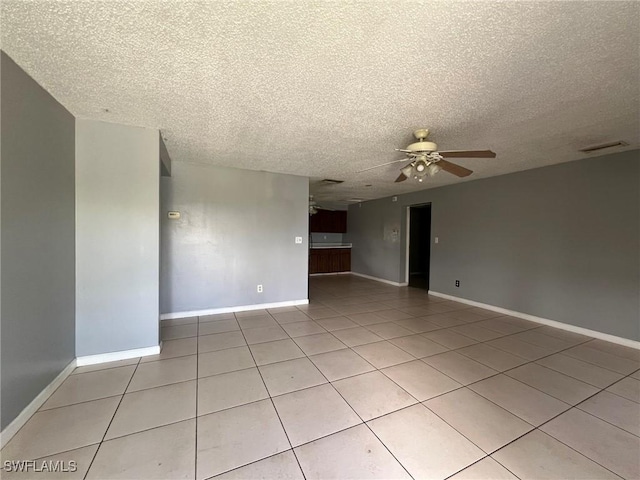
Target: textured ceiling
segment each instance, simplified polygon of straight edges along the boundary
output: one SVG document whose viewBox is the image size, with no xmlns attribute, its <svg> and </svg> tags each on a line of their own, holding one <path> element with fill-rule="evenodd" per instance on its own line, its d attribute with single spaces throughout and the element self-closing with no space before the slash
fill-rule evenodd
<svg viewBox="0 0 640 480">
<path fill-rule="evenodd" d="M 174 161 L 203 163 L 308 176 L 319 203 L 357 197 L 368 199 L 584 158 L 579 148 L 613 140 L 625 140 L 635 149 L 640 142 L 640 2 L 376 2 L 138 1 L 71 1 L 2 1 L 2 49 L 78 117 L 160 128 Z M 402 163 L 355 174 L 359 170 L 403 157 L 393 149 L 405 147 L 412 140 L 411 131 L 427 126 L 441 149 L 493 149 L 498 158 L 458 161 L 476 173 L 464 180 L 443 172 L 421 185 L 413 181 L 393 184 Z M 345 180 L 342 185 L 320 186 L 315 182 L 325 177 Z"/>
</svg>

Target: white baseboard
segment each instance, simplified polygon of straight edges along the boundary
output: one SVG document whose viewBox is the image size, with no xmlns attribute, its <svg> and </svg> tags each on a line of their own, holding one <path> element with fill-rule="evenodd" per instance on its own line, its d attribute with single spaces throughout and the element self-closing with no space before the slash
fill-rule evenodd
<svg viewBox="0 0 640 480">
<path fill-rule="evenodd" d="M 159 354 L 161 350 L 161 343 L 160 345 L 155 346 L 129 350 L 105 353 L 101 354 L 78 357 L 76 358 L 77 366 L 85 366 L 133 358 Z"/>
<path fill-rule="evenodd" d="M 339 272 L 321 273 L 317 273 L 309 274 L 310 277 L 321 276 L 339 275 L 350 274 L 353 272 L 349 271 L 345 271 L 343 272 Z"/>
<path fill-rule="evenodd" d="M 53 393 L 72 372 L 77 366 L 75 358 L 56 376 L 54 380 L 43 389 L 20 413 L 15 419 L 0 432 L 0 449 L 4 447 L 22 427 L 38 410 L 47 400 Z"/>
<path fill-rule="evenodd" d="M 297 300 L 279 302 L 258 304 L 208 309 L 200 310 L 166 313 L 160 315 L 160 320 L 165 320 L 185 317 L 200 316 L 225 313 L 275 308 L 291 306 L 304 305 L 309 303 L 309 299 L 301 299 Z"/>
<path fill-rule="evenodd" d="M 640 349 L 640 342 L 633 340 L 573 325 L 532 315 L 503 308 L 483 303 L 430 290 L 428 294 L 438 297 L 470 305 L 516 317 L 560 329 L 584 335 L 636 349 Z"/>
<path fill-rule="evenodd" d="M 368 275 L 363 274 L 355 272 L 351 272 L 351 274 L 357 276 L 368 279 L 395 286 L 399 287 L 406 286 L 409 284 L 406 282 L 400 283 Z"/>
</svg>

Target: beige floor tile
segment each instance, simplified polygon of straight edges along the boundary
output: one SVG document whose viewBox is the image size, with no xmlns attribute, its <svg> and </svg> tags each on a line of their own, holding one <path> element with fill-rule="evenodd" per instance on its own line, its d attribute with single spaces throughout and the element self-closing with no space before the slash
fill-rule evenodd
<svg viewBox="0 0 640 480">
<path fill-rule="evenodd" d="M 442 329 L 422 334 L 422 336 L 451 349 L 455 349 L 460 348 L 478 343 L 478 341 L 452 331 L 449 329 Z"/>
<path fill-rule="evenodd" d="M 592 337 L 590 337 L 572 332 L 548 326 L 544 326 L 536 329 L 536 333 L 537 332 L 560 339 L 573 344 L 574 345 L 588 341 L 592 340 Z"/>
<path fill-rule="evenodd" d="M 265 400 L 203 416 L 197 419 L 197 468 L 196 479 L 201 480 L 271 456 L 285 451 L 291 448 L 271 400 Z"/>
<path fill-rule="evenodd" d="M 299 311 L 299 309 L 295 306 L 283 306 L 285 307 L 268 308 L 267 311 L 271 314 L 283 313 L 288 312 L 292 312 Z"/>
<path fill-rule="evenodd" d="M 273 398 L 274 404 L 290 441 L 293 447 L 295 447 L 356 425 L 362 422 L 360 418 L 330 384 L 326 384 L 294 392 Z"/>
<path fill-rule="evenodd" d="M 505 374 L 569 404 L 574 405 L 582 401 L 592 395 L 598 392 L 597 388 L 556 371 L 542 366 L 535 363 L 529 363 L 508 371 Z"/>
<path fill-rule="evenodd" d="M 243 331 L 246 341 L 249 345 L 268 342 L 290 338 L 280 325 L 275 326 L 255 328 L 244 330 Z"/>
<path fill-rule="evenodd" d="M 614 355 L 595 348 L 591 348 L 587 345 L 580 345 L 570 349 L 563 351 L 563 354 L 606 369 L 625 375 L 629 374 L 640 368 L 640 361 Z"/>
<path fill-rule="evenodd" d="M 173 340 L 177 339 L 182 338 L 194 337 L 198 335 L 198 324 L 183 324 L 185 325 L 167 326 L 161 328 L 161 336 L 162 340 Z"/>
<path fill-rule="evenodd" d="M 285 324 L 282 327 L 290 337 L 297 337 L 316 334 L 321 333 L 326 333 L 326 330 L 314 321 L 303 321 L 301 322 L 297 322 Z"/>
<path fill-rule="evenodd" d="M 364 373 L 374 370 L 375 368 L 367 362 L 360 356 L 350 349 L 344 349 L 311 356 L 309 358 L 328 380 L 332 381 Z"/>
<path fill-rule="evenodd" d="M 140 356 L 135 358 L 129 359 L 92 365 L 83 366 L 75 368 L 71 375 L 75 375 L 81 373 L 85 373 L 114 368 L 120 367 L 124 366 L 135 365 L 140 361 Z"/>
<path fill-rule="evenodd" d="M 388 341 L 384 341 L 355 347 L 352 349 L 355 351 L 376 368 L 383 368 L 411 361 L 416 358 Z"/>
<path fill-rule="evenodd" d="M 230 332 L 208 335 L 199 337 L 198 342 L 198 352 L 203 353 L 247 345 L 243 333 L 239 331 L 234 331 Z"/>
<path fill-rule="evenodd" d="M 312 309 L 305 312 L 307 316 L 314 320 L 326 319 L 334 317 L 339 317 L 340 313 L 330 308 L 320 308 L 316 309 Z"/>
<path fill-rule="evenodd" d="M 230 319 L 228 320 L 224 320 L 208 322 L 203 323 L 199 325 L 198 330 L 198 335 L 201 336 L 213 334 L 222 333 L 241 330 L 238 323 L 235 319 Z"/>
<path fill-rule="evenodd" d="M 553 354 L 556 351 L 553 349 L 537 346 L 518 339 L 513 338 L 512 336 L 499 338 L 486 343 L 488 345 L 513 354 L 517 356 L 525 358 L 531 361 Z"/>
<path fill-rule="evenodd" d="M 196 414 L 196 381 L 189 381 L 126 394 L 122 400 L 107 432 L 105 439 L 109 439 L 193 418 Z"/>
<path fill-rule="evenodd" d="M 605 388 L 623 377 L 622 375 L 562 354 L 557 354 L 535 361 L 539 364 L 592 385 L 601 388 Z"/>
<path fill-rule="evenodd" d="M 485 455 L 482 451 L 432 412 L 421 405 L 416 405 L 368 422 L 368 424 L 378 437 L 414 478 L 433 478 L 444 479 L 478 460 Z"/>
<path fill-rule="evenodd" d="M 92 401 L 35 413 L 1 451 L 2 460 L 12 460 L 35 459 L 66 451 L 80 448 L 100 442 L 104 435 L 120 401 L 120 397 L 110 397 L 104 399 Z"/>
<path fill-rule="evenodd" d="M 504 371 L 518 366 L 528 362 L 526 359 L 511 354 L 485 344 L 478 344 L 456 350 L 457 352 L 498 371 Z"/>
<path fill-rule="evenodd" d="M 490 457 L 485 457 L 485 458 L 449 478 L 451 480 L 517 480 L 519 479 L 508 470 Z"/>
<path fill-rule="evenodd" d="M 353 328 L 334 331 L 332 334 L 345 344 L 351 347 L 382 341 L 383 339 L 374 333 L 363 327 L 357 327 Z"/>
<path fill-rule="evenodd" d="M 318 324 L 322 326 L 325 330 L 332 331 L 344 329 L 357 327 L 359 325 L 348 318 L 343 316 L 336 316 L 338 317 L 323 318 L 315 320 Z"/>
<path fill-rule="evenodd" d="M 637 436 L 640 436 L 640 404 L 606 391 L 603 391 L 585 401 L 576 407 Z"/>
<path fill-rule="evenodd" d="M 141 358 L 140 363 L 145 363 L 172 358 L 197 354 L 198 338 L 196 337 L 191 337 L 191 338 L 163 341 L 161 353 L 157 355 L 152 355 Z"/>
<path fill-rule="evenodd" d="M 469 388 L 531 424 L 537 426 L 570 408 L 570 405 L 525 384 L 505 375 L 498 375 L 473 384 Z"/>
<path fill-rule="evenodd" d="M 617 344 L 598 339 L 597 339 L 585 344 L 585 346 L 603 351 L 616 356 L 623 357 L 640 363 L 640 351 L 638 349 Z"/>
<path fill-rule="evenodd" d="M 627 479 L 633 479 L 640 478 L 640 462 L 638 462 L 638 452 L 640 452 L 640 438 L 601 420 L 591 415 L 574 408 L 542 426 L 541 430 L 608 469 Z"/>
<path fill-rule="evenodd" d="M 265 365 L 267 364 L 300 358 L 305 356 L 298 346 L 290 339 L 276 341 L 257 344 L 252 345 L 249 347 L 257 365 Z"/>
<path fill-rule="evenodd" d="M 394 321 L 394 323 L 417 334 L 422 333 L 438 330 L 443 327 L 427 319 L 431 317 L 422 317 L 420 318 L 412 318 L 404 320 L 400 320 Z"/>
<path fill-rule="evenodd" d="M 181 422 L 110 440 L 102 443 L 86 478 L 98 480 L 117 479 L 127 480 L 134 479 L 190 479 L 194 477 L 195 461 L 195 419 Z"/>
<path fill-rule="evenodd" d="M 310 387 L 319 385 L 327 382 L 327 380 L 308 358 L 296 359 L 262 366 L 258 367 L 271 396 L 275 396 Z"/>
<path fill-rule="evenodd" d="M 393 322 L 389 322 L 387 323 L 375 324 L 365 327 L 372 332 L 379 336 L 383 339 L 388 339 L 412 335 L 414 332 L 399 325 Z"/>
<path fill-rule="evenodd" d="M 123 394 L 137 366 L 133 365 L 69 376 L 42 406 L 40 410 L 44 410 L 112 396 L 121 395 Z"/>
<path fill-rule="evenodd" d="M 198 354 L 198 378 L 254 367 L 255 365 L 252 354 L 248 347 L 244 346 L 234 348 Z"/>
<path fill-rule="evenodd" d="M 126 391 L 129 392 L 192 380 L 196 379 L 197 359 L 197 355 L 180 357 L 142 364 L 139 365 Z"/>
<path fill-rule="evenodd" d="M 419 401 L 423 401 L 461 387 L 461 385 L 457 382 L 421 361 L 415 359 L 415 361 L 394 366 L 383 369 L 382 372 Z"/>
<path fill-rule="evenodd" d="M 278 324 L 274 318 L 268 314 L 263 315 L 259 315 L 247 317 L 242 317 L 237 320 L 240 327 L 243 330 L 255 328 L 261 328 L 268 327 L 277 326 Z"/>
<path fill-rule="evenodd" d="M 478 326 L 474 324 L 468 324 L 466 325 L 462 325 L 450 328 L 451 330 L 457 333 L 461 334 L 479 341 L 483 342 L 498 338 L 504 335 L 504 334 Z"/>
<path fill-rule="evenodd" d="M 284 312 L 280 313 L 276 313 L 273 315 L 277 322 L 282 325 L 285 324 L 298 322 L 303 321 L 309 321 L 311 318 L 304 313 L 298 310 L 299 311 Z"/>
<path fill-rule="evenodd" d="M 425 357 L 445 352 L 449 348 L 430 340 L 421 335 L 414 335 L 410 336 L 402 337 L 390 340 L 390 342 L 417 358 Z"/>
<path fill-rule="evenodd" d="M 445 314 L 433 314 L 428 317 L 430 322 L 440 326 L 442 328 L 448 328 L 452 327 L 467 324 L 463 320 L 455 319 Z"/>
<path fill-rule="evenodd" d="M 474 323 L 476 326 L 494 331 L 502 334 L 509 335 L 527 330 L 523 327 L 502 319 L 500 318 L 490 318 Z"/>
<path fill-rule="evenodd" d="M 306 336 L 298 337 L 294 339 L 297 345 L 303 350 L 306 355 L 313 355 L 346 348 L 346 345 L 340 341 L 330 333 L 324 333 L 322 334 L 318 334 Z"/>
<path fill-rule="evenodd" d="M 364 313 L 356 313 L 348 315 L 349 320 L 350 319 L 359 325 L 364 326 L 380 323 L 387 323 L 388 320 L 379 316 L 373 312 L 368 312 Z"/>
<path fill-rule="evenodd" d="M 265 399 L 269 396 L 257 368 L 249 368 L 251 369 L 242 370 L 199 379 L 197 395 L 198 395 L 197 412 L 199 416 Z"/>
<path fill-rule="evenodd" d="M 451 351 L 428 357 L 421 359 L 426 363 L 452 378 L 463 385 L 469 384 L 497 374 L 498 372 L 463 355 Z"/>
<path fill-rule="evenodd" d="M 399 308 L 397 309 L 413 317 L 420 317 L 428 315 L 430 312 L 425 303 L 420 305 Z"/>
<path fill-rule="evenodd" d="M 221 475 L 214 477 L 217 480 L 248 480 L 267 479 L 290 480 L 305 480 L 296 458 L 291 450 L 284 452 L 236 469 Z"/>
<path fill-rule="evenodd" d="M 610 386 L 607 390 L 625 398 L 640 403 L 640 378 L 634 378 L 632 376 L 623 379 L 614 384 Z"/>
<path fill-rule="evenodd" d="M 238 319 L 242 318 L 260 316 L 267 315 L 269 312 L 265 309 L 256 309 L 254 310 L 248 310 L 239 312 L 235 312 L 235 317 Z"/>
<path fill-rule="evenodd" d="M 213 314 L 200 316 L 199 319 L 199 323 L 205 323 L 213 321 L 225 320 L 230 319 L 235 319 L 236 317 L 234 313 L 233 312 L 229 312 L 227 313 Z"/>
<path fill-rule="evenodd" d="M 95 444 L 93 445 L 42 458 L 36 461 L 35 467 L 42 471 L 36 473 L 32 471 L 27 472 L 14 469 L 4 470 L 0 471 L 0 475 L 3 480 L 35 480 L 39 479 L 44 480 L 83 480 L 90 466 L 99 445 Z M 66 471 L 51 472 L 43 469 L 49 466 L 51 462 L 61 462 L 61 464 Z M 75 462 L 76 471 L 69 471 L 71 466 L 70 462 Z M 42 464 L 46 463 L 46 467 Z"/>
<path fill-rule="evenodd" d="M 376 315 L 388 321 L 394 321 L 406 319 L 414 317 L 412 315 L 402 311 L 395 309 L 389 309 L 387 310 L 381 310 L 376 312 Z"/>
<path fill-rule="evenodd" d="M 541 333 L 538 329 L 525 331 L 512 336 L 514 338 L 539 346 L 557 351 L 566 349 L 576 344 L 574 342 L 565 340 Z"/>
<path fill-rule="evenodd" d="M 463 388 L 423 403 L 430 409 L 486 452 L 490 453 L 512 441 L 527 432 L 533 429 L 533 427 L 514 415 L 467 388 Z"/>
<path fill-rule="evenodd" d="M 636 379 L 640 380 L 640 370 L 638 371 L 634 372 L 636 373 L 631 374 L 631 378 L 632 377 Z"/>
<path fill-rule="evenodd" d="M 366 421 L 417 403 L 416 399 L 412 397 L 405 391 L 387 377 L 378 371 L 371 372 L 337 381 L 332 384 L 362 419 Z"/>
<path fill-rule="evenodd" d="M 487 316 L 476 313 L 472 311 L 468 308 L 464 308 L 463 310 L 457 310 L 449 312 L 448 314 L 450 317 L 462 320 L 468 323 L 481 321 L 486 319 Z"/>
<path fill-rule="evenodd" d="M 535 430 L 495 453 L 493 457 L 522 479 L 546 479 L 550 480 L 571 479 L 617 479 L 618 477 L 606 469 L 546 434 L 542 432 Z"/>
<path fill-rule="evenodd" d="M 359 425 L 294 449 L 307 480 L 347 479 L 376 480 L 388 480 L 395 479 L 410 480 L 411 478 L 399 463 L 369 429 L 365 425 Z"/>
</svg>

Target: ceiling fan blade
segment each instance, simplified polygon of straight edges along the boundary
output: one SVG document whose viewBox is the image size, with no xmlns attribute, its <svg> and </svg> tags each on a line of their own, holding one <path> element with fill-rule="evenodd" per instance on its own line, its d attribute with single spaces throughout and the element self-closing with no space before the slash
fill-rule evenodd
<svg viewBox="0 0 640 480">
<path fill-rule="evenodd" d="M 450 173 L 459 177 L 465 177 L 470 175 L 474 172 L 466 168 L 444 160 L 439 160 L 436 164 L 449 173 Z"/>
<path fill-rule="evenodd" d="M 495 158 L 496 154 L 490 150 L 478 150 L 476 151 L 472 150 L 467 151 L 437 151 L 441 156 L 447 158 Z"/>
<path fill-rule="evenodd" d="M 404 157 L 403 159 L 401 159 L 389 162 L 374 166 L 355 172 L 356 173 L 360 173 L 377 168 L 388 165 L 400 162 L 406 160 Z"/>
<path fill-rule="evenodd" d="M 394 183 L 398 183 L 407 180 L 408 176 L 407 178 L 403 173 L 400 173 L 400 174 L 397 178 Z"/>
</svg>

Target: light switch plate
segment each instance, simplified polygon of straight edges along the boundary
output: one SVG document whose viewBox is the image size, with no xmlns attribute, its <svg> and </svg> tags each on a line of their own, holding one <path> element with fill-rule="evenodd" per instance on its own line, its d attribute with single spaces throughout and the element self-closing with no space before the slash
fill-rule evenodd
<svg viewBox="0 0 640 480">
<path fill-rule="evenodd" d="M 295 237 L 295 243 L 298 244 L 302 244 L 303 242 L 303 241 L 302 237 Z"/>
</svg>

